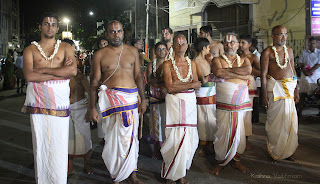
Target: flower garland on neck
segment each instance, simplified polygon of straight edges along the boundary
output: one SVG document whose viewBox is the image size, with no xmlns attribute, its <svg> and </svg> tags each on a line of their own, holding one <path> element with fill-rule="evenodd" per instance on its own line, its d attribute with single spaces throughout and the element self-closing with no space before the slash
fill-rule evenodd
<svg viewBox="0 0 320 184">
<path fill-rule="evenodd" d="M 234 62 L 235 61 L 231 62 L 225 54 L 222 54 L 222 56 L 226 61 L 228 64 L 229 68 L 232 68 L 232 66 Z M 240 57 L 237 53 L 236 56 L 236 58 L 238 67 L 240 67 L 240 60 L 241 62 Z"/>
<path fill-rule="evenodd" d="M 187 78 L 182 78 L 181 75 L 178 70 L 178 67 L 176 66 L 174 58 L 171 58 L 171 61 L 174 69 L 176 73 L 178 79 L 182 82 L 188 82 L 190 79 L 192 73 L 191 64 L 191 60 L 187 57 L 185 57 L 187 61 L 188 67 L 188 73 L 186 77 Z"/>
<path fill-rule="evenodd" d="M 280 69 L 283 69 L 287 67 L 287 64 L 289 60 L 289 56 L 288 51 L 286 45 L 283 46 L 284 49 L 285 57 L 284 59 L 285 61 L 283 65 L 281 65 L 279 59 L 279 55 L 278 55 L 276 47 L 274 45 L 272 48 L 274 52 L 276 61 L 277 64 Z"/>
<path fill-rule="evenodd" d="M 34 40 L 31 44 L 35 45 L 40 52 L 40 53 L 45 59 L 45 60 L 49 61 L 47 60 L 53 60 L 53 59 L 57 53 L 59 48 L 59 46 L 61 42 L 62 41 L 58 40 L 57 41 L 54 47 L 54 51 L 51 56 L 47 57 L 42 49 L 42 47 L 35 41 Z"/>
<path fill-rule="evenodd" d="M 157 59 L 154 59 L 153 64 L 153 69 L 152 67 L 153 75 L 155 78 L 156 76 L 156 65 Z"/>
</svg>

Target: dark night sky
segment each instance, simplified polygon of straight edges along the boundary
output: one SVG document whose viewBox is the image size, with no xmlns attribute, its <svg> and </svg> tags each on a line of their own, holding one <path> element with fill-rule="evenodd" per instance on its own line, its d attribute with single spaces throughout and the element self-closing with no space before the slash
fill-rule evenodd
<svg viewBox="0 0 320 184">
<path fill-rule="evenodd" d="M 71 24 L 75 24 L 88 19 L 93 21 L 100 20 L 104 17 L 109 16 L 115 16 L 123 12 L 124 10 L 133 5 L 134 0 L 53 0 L 49 1 L 45 0 L 20 0 L 21 5 L 20 9 L 24 16 L 25 27 L 27 27 L 35 25 L 39 19 L 40 15 L 44 12 L 53 12 L 57 13 L 61 20 L 62 19 L 67 16 L 71 20 Z M 89 11 L 92 11 L 96 14 L 91 18 L 89 15 Z"/>
</svg>

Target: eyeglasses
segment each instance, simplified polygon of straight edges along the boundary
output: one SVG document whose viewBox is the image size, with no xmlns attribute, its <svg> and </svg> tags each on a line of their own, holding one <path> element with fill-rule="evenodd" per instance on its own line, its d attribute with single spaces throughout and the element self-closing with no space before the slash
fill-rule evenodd
<svg viewBox="0 0 320 184">
<path fill-rule="evenodd" d="M 289 36 L 288 35 L 287 33 L 280 33 L 278 34 L 273 34 L 280 37 L 286 36 L 285 37 Z"/>
<path fill-rule="evenodd" d="M 240 43 L 236 41 L 233 41 L 229 42 L 225 41 L 224 44 L 227 45 L 230 43 L 231 46 L 232 44 L 232 46 L 236 44 L 236 43 Z"/>
</svg>

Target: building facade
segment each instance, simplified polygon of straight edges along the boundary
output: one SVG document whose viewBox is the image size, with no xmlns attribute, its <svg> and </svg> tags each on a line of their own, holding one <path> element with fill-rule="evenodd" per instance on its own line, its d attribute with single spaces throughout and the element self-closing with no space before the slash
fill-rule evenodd
<svg viewBox="0 0 320 184">
<path fill-rule="evenodd" d="M 21 47 L 21 34 L 20 25 L 21 27 L 20 17 L 19 0 L 1 0 L 0 3 L 0 57 L 5 57 L 8 50 L 11 49 L 20 49 Z"/>
</svg>

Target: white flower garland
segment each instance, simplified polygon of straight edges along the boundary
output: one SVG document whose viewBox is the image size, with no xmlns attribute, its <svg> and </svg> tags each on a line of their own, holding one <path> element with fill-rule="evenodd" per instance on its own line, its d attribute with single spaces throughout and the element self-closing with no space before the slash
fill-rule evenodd
<svg viewBox="0 0 320 184">
<path fill-rule="evenodd" d="M 152 67 L 153 75 L 155 78 L 156 76 L 156 63 L 157 59 L 154 59 L 153 64 L 153 69 Z"/>
<path fill-rule="evenodd" d="M 226 61 L 228 64 L 229 68 L 232 68 L 232 66 L 234 62 L 231 63 L 231 62 L 224 53 L 223 55 L 222 53 L 222 56 Z M 239 68 L 240 66 L 240 60 L 241 62 L 240 57 L 237 53 L 236 55 L 236 58 L 238 66 Z"/>
<path fill-rule="evenodd" d="M 57 40 L 57 43 L 55 44 L 54 51 L 51 56 L 47 57 L 42 49 L 42 47 L 35 41 L 34 40 L 31 44 L 35 45 L 37 47 L 41 54 L 45 59 L 46 60 L 53 60 L 53 59 L 57 53 L 59 48 L 59 46 L 61 42 L 60 40 Z"/>
<path fill-rule="evenodd" d="M 283 69 L 287 67 L 287 64 L 289 60 L 289 56 L 288 51 L 286 45 L 282 46 L 284 47 L 285 58 L 284 59 L 285 61 L 283 65 L 281 65 L 279 59 L 279 55 L 278 55 L 276 47 L 274 45 L 272 48 L 274 52 L 276 61 L 277 64 L 280 69 Z"/>
<path fill-rule="evenodd" d="M 191 76 L 192 72 L 191 64 L 191 60 L 187 57 L 185 57 L 187 61 L 188 67 L 188 73 L 186 77 L 186 78 L 183 79 L 181 76 L 181 75 L 178 70 L 178 67 L 176 66 L 174 58 L 171 58 L 171 61 L 174 69 L 178 78 L 181 82 L 188 82 Z"/>
</svg>

